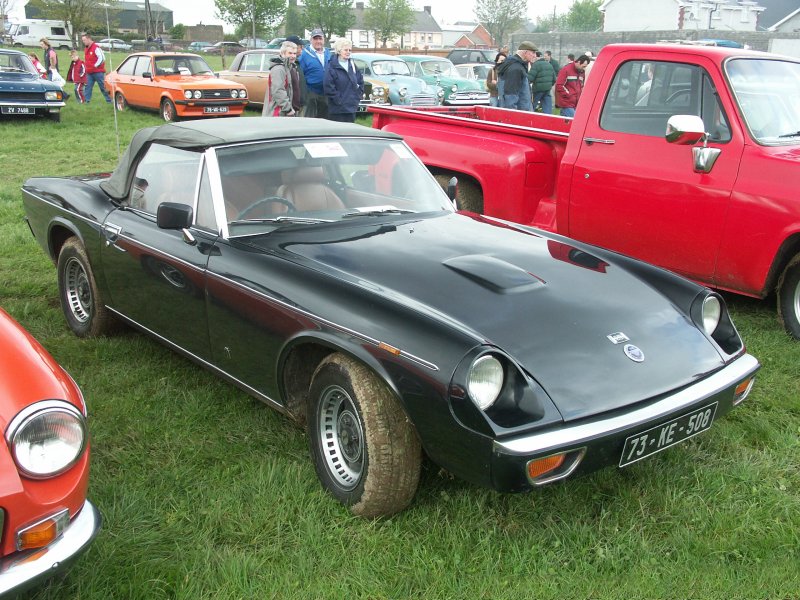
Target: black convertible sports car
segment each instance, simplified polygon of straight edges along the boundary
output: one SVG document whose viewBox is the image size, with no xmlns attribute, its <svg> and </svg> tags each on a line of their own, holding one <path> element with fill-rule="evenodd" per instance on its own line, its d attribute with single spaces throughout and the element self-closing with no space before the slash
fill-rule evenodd
<svg viewBox="0 0 800 600">
<path fill-rule="evenodd" d="M 355 125 L 300 119 L 241 119 L 168 124 L 138 132 L 113 175 L 29 179 L 23 189 L 26 217 L 39 244 L 57 265 L 61 302 L 69 327 L 79 336 L 103 335 L 119 320 L 138 328 L 306 425 L 318 476 L 327 489 L 357 515 L 387 515 L 407 507 L 417 489 L 422 452 L 456 476 L 500 490 L 523 490 L 608 465 L 623 467 L 703 432 L 747 396 L 759 364 L 748 355 L 719 295 L 665 271 L 601 249 L 521 226 L 454 210 L 451 201 L 401 139 L 391 134 Z"/>
</svg>

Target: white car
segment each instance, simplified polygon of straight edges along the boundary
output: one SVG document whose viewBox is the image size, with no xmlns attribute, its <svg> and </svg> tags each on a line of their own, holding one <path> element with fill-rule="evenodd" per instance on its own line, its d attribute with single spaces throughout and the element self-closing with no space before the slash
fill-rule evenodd
<svg viewBox="0 0 800 600">
<path fill-rule="evenodd" d="M 116 50 L 129 51 L 132 49 L 132 45 L 120 39 L 111 38 L 107 38 L 99 41 L 98 46 L 105 50 Z"/>
</svg>

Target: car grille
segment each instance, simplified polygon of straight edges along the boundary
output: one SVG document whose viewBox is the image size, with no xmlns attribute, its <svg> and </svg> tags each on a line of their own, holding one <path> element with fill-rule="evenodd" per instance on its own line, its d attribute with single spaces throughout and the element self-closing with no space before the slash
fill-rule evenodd
<svg viewBox="0 0 800 600">
<path fill-rule="evenodd" d="M 457 92 L 449 96 L 450 101 L 456 100 L 461 101 L 489 101 L 489 93 L 481 91 L 464 91 L 462 92 Z"/>
<path fill-rule="evenodd" d="M 436 106 L 437 102 L 435 96 L 425 95 L 415 95 L 408 98 L 408 104 L 412 106 Z"/>
<path fill-rule="evenodd" d="M 33 102 L 44 102 L 44 92 L 31 92 L 11 91 L 9 92 L 0 92 L 0 101 L 7 102 L 18 102 L 22 103 Z"/>
<path fill-rule="evenodd" d="M 213 100 L 218 99 L 231 99 L 230 89 L 214 89 L 212 90 L 201 90 L 202 94 L 202 99 L 209 99 Z"/>
</svg>

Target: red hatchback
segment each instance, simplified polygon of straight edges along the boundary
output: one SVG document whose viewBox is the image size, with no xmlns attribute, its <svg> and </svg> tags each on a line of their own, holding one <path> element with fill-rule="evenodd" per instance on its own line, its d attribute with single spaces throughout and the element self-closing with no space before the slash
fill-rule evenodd
<svg viewBox="0 0 800 600">
<path fill-rule="evenodd" d="M 100 529 L 101 519 L 99 512 L 86 498 L 89 470 L 89 433 L 86 421 L 86 406 L 79 387 L 39 343 L 4 311 L 0 309 L 0 428 L 4 435 L 5 443 L 0 452 L 0 597 L 14 594 L 34 585 L 63 570 L 86 549 Z"/>
</svg>

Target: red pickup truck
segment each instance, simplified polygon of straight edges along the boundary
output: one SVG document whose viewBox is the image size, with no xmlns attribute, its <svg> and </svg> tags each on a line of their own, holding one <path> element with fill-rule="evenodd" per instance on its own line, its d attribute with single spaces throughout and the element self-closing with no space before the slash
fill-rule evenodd
<svg viewBox="0 0 800 600">
<path fill-rule="evenodd" d="M 400 133 L 442 184 L 457 176 L 460 208 L 557 232 L 654 263 L 712 287 L 761 298 L 777 290 L 778 312 L 787 331 L 800 340 L 800 60 L 744 50 L 702 46 L 621 44 L 606 46 L 599 54 L 584 88 L 574 119 L 488 107 L 421 109 L 371 107 L 374 127 Z"/>
</svg>

